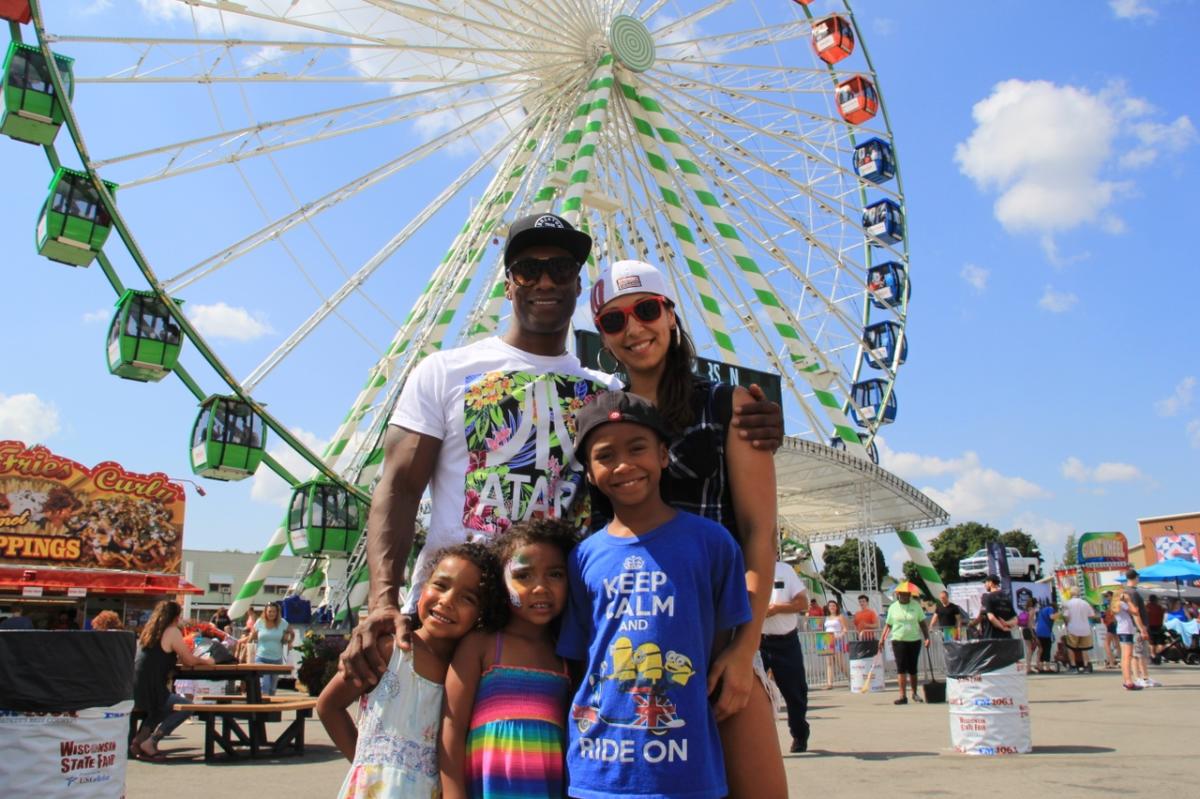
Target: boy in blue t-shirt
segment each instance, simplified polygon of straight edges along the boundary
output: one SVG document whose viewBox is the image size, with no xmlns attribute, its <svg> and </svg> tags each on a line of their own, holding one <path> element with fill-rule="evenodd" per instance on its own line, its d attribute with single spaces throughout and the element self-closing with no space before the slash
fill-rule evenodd
<svg viewBox="0 0 1200 799">
<path fill-rule="evenodd" d="M 661 499 L 658 482 L 668 461 L 665 427 L 653 405 L 630 393 L 614 392 L 600 395 L 576 414 L 577 453 L 586 468 L 588 481 L 612 501 L 614 520 L 578 545 L 569 559 L 570 596 L 558 646 L 559 655 L 586 663 L 586 672 L 572 702 L 567 757 L 570 796 L 586 799 L 617 796 L 715 798 L 727 795 L 723 757 L 715 718 L 709 703 L 707 677 L 715 641 L 727 642 L 726 632 L 751 619 L 741 550 L 727 530 L 715 522 L 672 508 Z"/>
</svg>

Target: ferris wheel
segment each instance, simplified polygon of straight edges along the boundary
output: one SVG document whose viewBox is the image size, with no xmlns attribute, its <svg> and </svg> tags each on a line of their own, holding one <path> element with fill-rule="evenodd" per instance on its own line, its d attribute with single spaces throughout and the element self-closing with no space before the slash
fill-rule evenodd
<svg viewBox="0 0 1200 799">
<path fill-rule="evenodd" d="M 198 398 L 191 462 L 198 475 L 240 480 L 265 463 L 296 486 L 295 499 L 268 549 L 278 554 L 282 534 L 300 552 L 317 556 L 358 553 L 367 490 L 379 466 L 386 417 L 410 370 L 425 353 L 486 336 L 504 325 L 501 244 L 508 224 L 524 214 L 553 209 L 595 238 L 584 285 L 602 263 L 631 257 L 658 264 L 670 276 L 684 324 L 709 360 L 779 374 L 788 432 L 869 458 L 877 430 L 897 417 L 896 375 L 907 357 L 906 325 L 910 284 L 904 199 L 895 146 L 877 76 L 848 3 L 788 0 L 142 0 L 136 13 L 82 15 L 74 3 L 0 2 L 14 36 L 5 61 L 3 134 L 45 147 L 54 177 L 36 234 L 43 255 L 78 267 L 97 262 L 120 296 L 107 342 L 110 371 L 140 381 L 177 374 Z M 270 308 L 269 334 L 228 344 L 188 314 L 189 305 L 233 314 L 256 303 Z M 320 401 L 331 437 L 323 452 L 310 451 L 288 426 Z M 272 436 L 308 459 L 314 478 L 292 475 L 265 451 Z M 129 124 L 102 124 L 116 114 Z"/>
</svg>

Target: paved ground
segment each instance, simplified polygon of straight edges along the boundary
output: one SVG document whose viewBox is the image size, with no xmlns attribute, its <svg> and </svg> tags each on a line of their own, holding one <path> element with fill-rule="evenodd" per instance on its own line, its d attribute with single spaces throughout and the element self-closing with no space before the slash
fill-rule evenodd
<svg viewBox="0 0 1200 799">
<path fill-rule="evenodd" d="M 1106 795 L 1197 795 L 1196 743 L 1200 740 L 1200 667 L 1156 667 L 1152 673 L 1166 686 L 1131 693 L 1121 689 L 1119 674 L 1030 676 L 1029 683 L 1035 753 L 1001 758 L 973 758 L 950 752 L 947 705 L 892 705 L 895 694 L 852 695 L 843 690 L 813 692 L 810 697 L 813 732 L 810 753 L 785 758 L 791 796 L 884 797 L 944 796 L 1075 797 Z M 305 757 L 205 765 L 202 760 L 203 725 L 187 723 L 162 745 L 174 757 L 166 764 L 131 763 L 127 774 L 128 798 L 167 797 L 206 799 L 223 795 L 304 799 L 336 796 L 347 766 L 332 747 L 315 717 L 307 729 L 309 743 Z M 780 721 L 780 736 L 787 742 L 786 726 Z"/>
</svg>

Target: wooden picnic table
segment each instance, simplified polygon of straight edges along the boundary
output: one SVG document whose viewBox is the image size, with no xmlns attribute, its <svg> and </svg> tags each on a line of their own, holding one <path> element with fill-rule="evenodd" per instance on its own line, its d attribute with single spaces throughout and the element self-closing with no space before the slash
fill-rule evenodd
<svg viewBox="0 0 1200 799">
<path fill-rule="evenodd" d="M 205 760 L 212 760 L 218 744 L 230 757 L 237 757 L 237 747 L 246 746 L 252 757 L 282 754 L 289 751 L 299 754 L 303 752 L 303 724 L 311 715 L 316 699 L 303 698 L 284 700 L 262 696 L 260 678 L 264 674 L 291 674 L 292 666 L 288 664 L 243 663 L 177 666 L 175 674 L 176 679 L 233 680 L 241 683 L 245 689 L 244 697 L 221 696 L 218 701 L 175 704 L 175 709 L 191 712 L 203 717 L 206 725 L 205 744 Z M 275 742 L 267 737 L 266 722 L 280 720 L 284 711 L 296 711 L 296 718 Z M 238 719 L 246 721 L 248 729 L 243 730 Z M 217 727 L 218 719 L 222 722 L 219 731 Z"/>
</svg>

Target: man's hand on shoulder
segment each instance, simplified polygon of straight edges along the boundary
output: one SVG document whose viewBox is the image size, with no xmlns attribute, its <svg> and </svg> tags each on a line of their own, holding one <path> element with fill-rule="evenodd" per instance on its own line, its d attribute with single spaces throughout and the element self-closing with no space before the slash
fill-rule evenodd
<svg viewBox="0 0 1200 799">
<path fill-rule="evenodd" d="M 381 645 L 388 636 L 395 635 L 395 645 L 404 650 L 410 650 L 412 643 L 411 620 L 396 606 L 382 606 L 372 611 L 353 631 L 347 646 L 340 657 L 339 669 L 345 678 L 357 687 L 374 686 L 386 670 L 388 663 L 381 651 Z"/>
<path fill-rule="evenodd" d="M 761 388 L 757 384 L 753 384 L 747 389 L 751 399 L 734 408 L 733 426 L 738 429 L 739 437 L 750 442 L 754 448 L 773 452 L 781 446 L 784 433 L 782 409 L 779 404 L 767 399 Z"/>
</svg>

